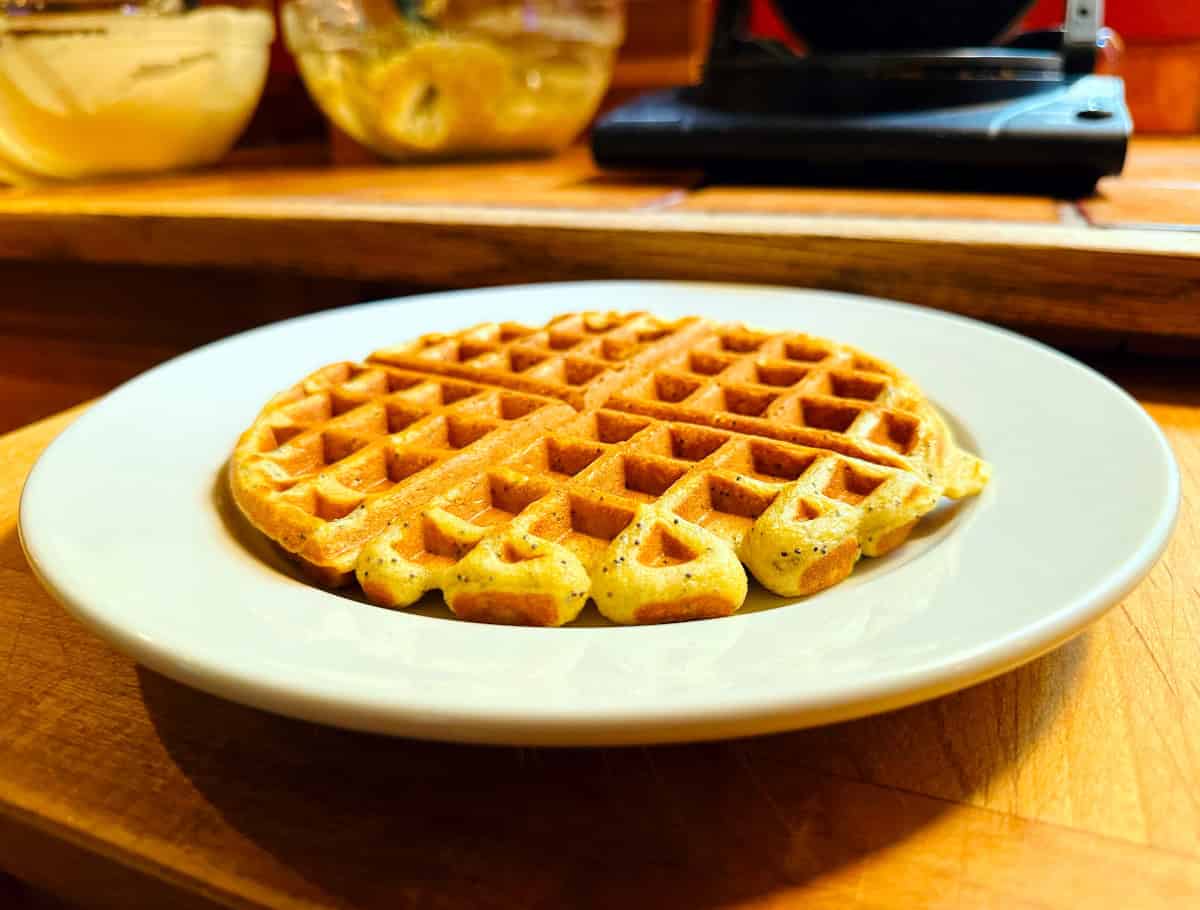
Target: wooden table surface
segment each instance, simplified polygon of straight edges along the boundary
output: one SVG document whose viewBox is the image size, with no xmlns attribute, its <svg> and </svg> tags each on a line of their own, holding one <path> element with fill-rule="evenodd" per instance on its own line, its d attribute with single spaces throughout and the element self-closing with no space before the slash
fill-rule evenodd
<svg viewBox="0 0 1200 910">
<path fill-rule="evenodd" d="M 826 728 L 730 743 L 622 750 L 532 750 L 432 745 L 347 733 L 267 715 L 190 690 L 133 664 L 80 627 L 42 591 L 22 557 L 15 526 L 18 495 L 29 465 L 72 416 L 66 413 L 0 437 L 0 908 L 90 907 L 456 908 L 665 907 L 967 908 L 1186 907 L 1200 906 L 1200 372 L 1195 361 L 1153 362 L 1128 357 L 1095 363 L 1138 398 L 1166 431 L 1183 467 L 1184 511 L 1166 557 L 1133 594 L 1080 638 L 1032 664 L 978 687 L 903 711 Z M 186 348 L 253 325 L 406 287 L 606 276 L 740 279 L 866 291 L 1079 337 L 1089 329 L 1200 340 L 1200 141 L 1137 142 L 1126 173 L 1086 201 L 877 191 L 738 190 L 701 185 L 692 174 L 605 178 L 578 151 L 550 161 L 414 169 L 296 170 L 254 166 L 127 184 L 0 192 L 0 433 L 83 400 Z"/>
<path fill-rule="evenodd" d="M 1110 331 L 1200 339 L 1200 140 L 1138 140 L 1133 145 L 1124 175 L 1102 182 L 1094 199 L 1063 201 L 1040 197 L 860 189 L 738 188 L 705 184 L 697 174 L 615 174 L 598 172 L 583 147 L 548 160 L 339 169 L 234 163 L 212 171 L 131 182 L 0 191 L 0 262 L 131 264 L 199 268 L 274 269 L 306 274 L 444 287 L 588 277 L 683 278 L 793 284 L 888 296 L 1021 326 Z"/>
<path fill-rule="evenodd" d="M 23 559 L 15 524 L 22 478 L 41 450 L 73 417 L 68 412 L 0 438 L 0 872 L 0 905 L 28 910 L 58 907 L 54 894 L 76 906 L 116 908 L 576 908 L 641 907 L 837 908 L 1156 908 L 1200 906 L 1200 519 L 1200 374 L 1194 363 L 1169 366 L 1110 361 L 1099 365 L 1143 403 L 1170 438 L 1183 472 L 1183 516 L 1165 558 L 1124 602 L 1074 641 L 1030 665 L 963 692 L 894 713 L 819 729 L 733 742 L 657 748 L 550 750 L 437 745 L 348 733 L 269 715 L 193 691 L 136 665 L 84 630 L 44 593 Z M 155 356 L 130 344 L 124 351 L 132 364 Z M 0 395 L 0 419 L 21 405 Z"/>
</svg>

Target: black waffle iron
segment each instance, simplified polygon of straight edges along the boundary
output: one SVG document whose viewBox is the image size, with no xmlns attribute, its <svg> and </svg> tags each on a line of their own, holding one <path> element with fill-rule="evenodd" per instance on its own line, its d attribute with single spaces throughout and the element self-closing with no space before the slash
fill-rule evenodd
<svg viewBox="0 0 1200 910">
<path fill-rule="evenodd" d="M 748 0 L 719 0 L 710 50 L 700 84 L 648 94 L 603 116 L 594 129 L 591 148 L 599 165 L 610 168 L 702 168 L 716 181 L 942 186 L 1079 196 L 1090 192 L 1100 177 L 1121 172 L 1132 126 L 1120 78 L 1094 74 L 1103 0 L 1069 0 L 1061 30 L 1018 34 L 1001 44 L 994 43 L 1031 4 L 1025 0 L 774 0 L 777 11 L 810 48 L 803 56 L 776 42 L 747 35 Z"/>
</svg>

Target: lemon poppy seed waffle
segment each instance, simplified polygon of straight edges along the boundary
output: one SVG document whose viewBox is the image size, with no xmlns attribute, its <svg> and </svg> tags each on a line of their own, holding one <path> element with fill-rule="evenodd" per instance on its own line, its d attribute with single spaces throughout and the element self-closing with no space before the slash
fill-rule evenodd
<svg viewBox="0 0 1200 910">
<path fill-rule="evenodd" d="M 663 321 L 647 314 L 583 313 L 557 317 L 541 327 L 490 323 L 377 351 L 365 363 L 330 366 L 272 400 L 240 441 L 229 468 L 236 501 L 250 520 L 327 584 L 345 582 L 353 569 L 367 598 L 383 606 L 405 607 L 438 588 L 457 617 L 484 621 L 558 626 L 575 618 L 589 599 L 615 623 L 643 623 L 726 615 L 740 608 L 747 591 L 747 568 L 766 588 L 789 597 L 813 593 L 846 578 L 861 555 L 879 556 L 900 546 L 941 497 L 976 494 L 988 480 L 988 465 L 957 447 L 945 423 L 912 381 L 890 365 L 848 346 L 796 333 L 767 333 L 697 318 Z"/>
<path fill-rule="evenodd" d="M 590 412 L 397 521 L 363 549 L 357 578 L 370 599 L 386 606 L 409 606 L 431 588 L 440 588 L 453 613 L 467 619 L 555 626 L 574 619 L 590 596 L 604 616 L 619 623 L 664 621 L 727 615 L 739 609 L 748 591 L 743 562 L 765 586 L 780 594 L 803 595 L 825 588 L 847 576 L 861 553 L 880 555 L 901 544 L 918 517 L 934 507 L 939 492 L 910 471 L 856 459 L 826 450 L 604 409 Z"/>
<path fill-rule="evenodd" d="M 375 352 L 369 359 L 375 363 L 472 380 L 561 399 L 580 409 L 600 406 L 618 389 L 642 371 L 672 357 L 677 358 L 712 332 L 712 324 L 693 316 L 669 323 L 646 313 L 584 313 L 563 315 L 536 329 L 512 322 L 482 324 L 457 333 L 424 335 L 416 341 Z"/>
<path fill-rule="evenodd" d="M 230 463 L 230 484 L 236 502 L 248 520 L 295 558 L 314 580 L 331 587 L 350 581 L 362 545 L 383 530 L 391 519 L 519 445 L 539 437 L 576 413 L 562 402 L 445 378 L 347 362 L 327 366 L 271 400 L 252 427 L 242 435 Z"/>
</svg>

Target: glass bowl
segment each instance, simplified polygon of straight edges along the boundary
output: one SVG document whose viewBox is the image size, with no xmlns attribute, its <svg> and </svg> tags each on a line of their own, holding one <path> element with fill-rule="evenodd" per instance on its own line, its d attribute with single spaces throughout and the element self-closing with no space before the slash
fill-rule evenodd
<svg viewBox="0 0 1200 910">
<path fill-rule="evenodd" d="M 291 0 L 281 8 L 283 31 L 309 92 L 331 121 L 356 140 L 384 157 L 403 160 L 557 151 L 571 142 L 589 122 L 607 89 L 624 26 L 621 0 Z"/>
<path fill-rule="evenodd" d="M 213 163 L 226 153 L 248 122 L 264 87 L 275 20 L 266 6 L 227 3 L 204 5 L 178 0 L 151 0 L 147 2 L 45 2 L 41 0 L 0 0 L 0 182 L 23 183 L 45 179 L 76 179 L 105 175 L 164 171 Z"/>
</svg>

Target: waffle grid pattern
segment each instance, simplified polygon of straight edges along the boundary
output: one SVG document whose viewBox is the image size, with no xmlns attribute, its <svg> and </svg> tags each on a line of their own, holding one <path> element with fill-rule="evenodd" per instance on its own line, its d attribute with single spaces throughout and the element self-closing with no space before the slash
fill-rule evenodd
<svg viewBox="0 0 1200 910">
<path fill-rule="evenodd" d="M 579 409 L 598 407 L 631 373 L 686 349 L 708 329 L 705 323 L 692 317 L 670 323 L 645 313 L 584 313 L 559 317 L 538 330 L 513 322 L 480 325 L 456 334 L 425 335 L 412 343 L 375 352 L 369 360 L 406 369 L 475 380 L 563 400 Z"/>
<path fill-rule="evenodd" d="M 772 591 L 799 595 L 831 585 L 847 575 L 860 554 L 877 555 L 900 544 L 941 495 L 968 495 L 986 483 L 986 465 L 956 449 L 944 423 L 910 380 L 889 365 L 852 348 L 803 334 L 760 332 L 690 317 L 669 322 L 646 314 L 584 313 L 557 317 L 541 327 L 495 322 L 378 351 L 362 364 L 333 364 L 273 399 L 241 440 L 230 465 L 234 495 L 246 516 L 325 584 L 344 584 L 356 567 L 365 593 L 380 604 L 401 606 L 438 587 L 459 616 L 493 621 L 559 624 L 572 618 L 588 597 L 619 623 L 724 614 L 738 608 L 745 593 L 744 563 Z M 561 578 L 539 576 L 549 551 L 557 553 Z M 663 582 L 684 561 L 689 565 L 669 592 Z M 707 572 L 706 585 L 682 590 Z M 622 575 L 626 592 L 610 583 Z"/>
<path fill-rule="evenodd" d="M 691 349 L 665 361 L 638 381 L 614 393 L 607 406 L 666 419 L 682 420 L 829 449 L 861 459 L 895 467 L 907 466 L 903 458 L 920 454 L 926 443 L 921 418 L 913 413 L 920 400 L 910 382 L 886 364 L 851 349 L 805 335 L 773 335 L 732 327 L 716 327 Z"/>
<path fill-rule="evenodd" d="M 744 561 L 755 562 L 755 555 L 743 545 L 757 528 L 774 560 L 803 566 L 793 580 L 798 594 L 827 585 L 830 574 L 849 569 L 860 550 L 876 556 L 901 543 L 910 522 L 896 517 L 926 506 L 932 492 L 902 470 L 874 465 L 822 450 L 602 409 L 584 415 L 488 471 L 459 485 L 369 543 L 360 562 L 359 579 L 371 600 L 391 606 L 409 605 L 431 588 L 440 587 L 453 610 L 464 618 L 509 622 L 530 621 L 556 625 L 574 619 L 590 591 L 602 613 L 621 623 L 659 619 L 667 606 L 605 585 L 605 576 L 627 565 L 657 570 L 682 565 L 682 582 L 692 589 L 686 618 L 728 614 L 738 608 L 745 593 L 745 575 L 737 559 L 720 560 L 723 579 L 702 585 L 701 557 L 715 550 L 711 536 Z M 553 544 L 562 568 L 570 559 L 571 576 L 588 582 L 558 589 L 543 585 L 537 616 L 530 616 L 526 597 L 517 605 L 470 597 L 470 589 L 503 587 L 512 564 L 551 556 L 543 544 Z M 470 559 L 476 547 L 491 536 L 503 568 Z M 740 578 L 732 597 L 721 597 L 732 573 Z M 782 497 L 781 514 L 759 520 Z M 877 505 L 882 523 L 868 520 Z M 848 537 L 854 545 L 833 553 Z M 836 529 L 836 542 L 825 532 Z"/>
<path fill-rule="evenodd" d="M 360 546 L 402 510 L 476 470 L 481 460 L 495 458 L 576 414 L 572 408 L 557 401 L 461 381 L 382 367 L 343 363 L 324 368 L 268 406 L 268 415 L 241 442 L 246 455 L 234 459 L 235 489 L 248 494 L 237 499 L 252 520 L 274 537 L 320 580 L 333 585 L 349 580 Z"/>
</svg>

